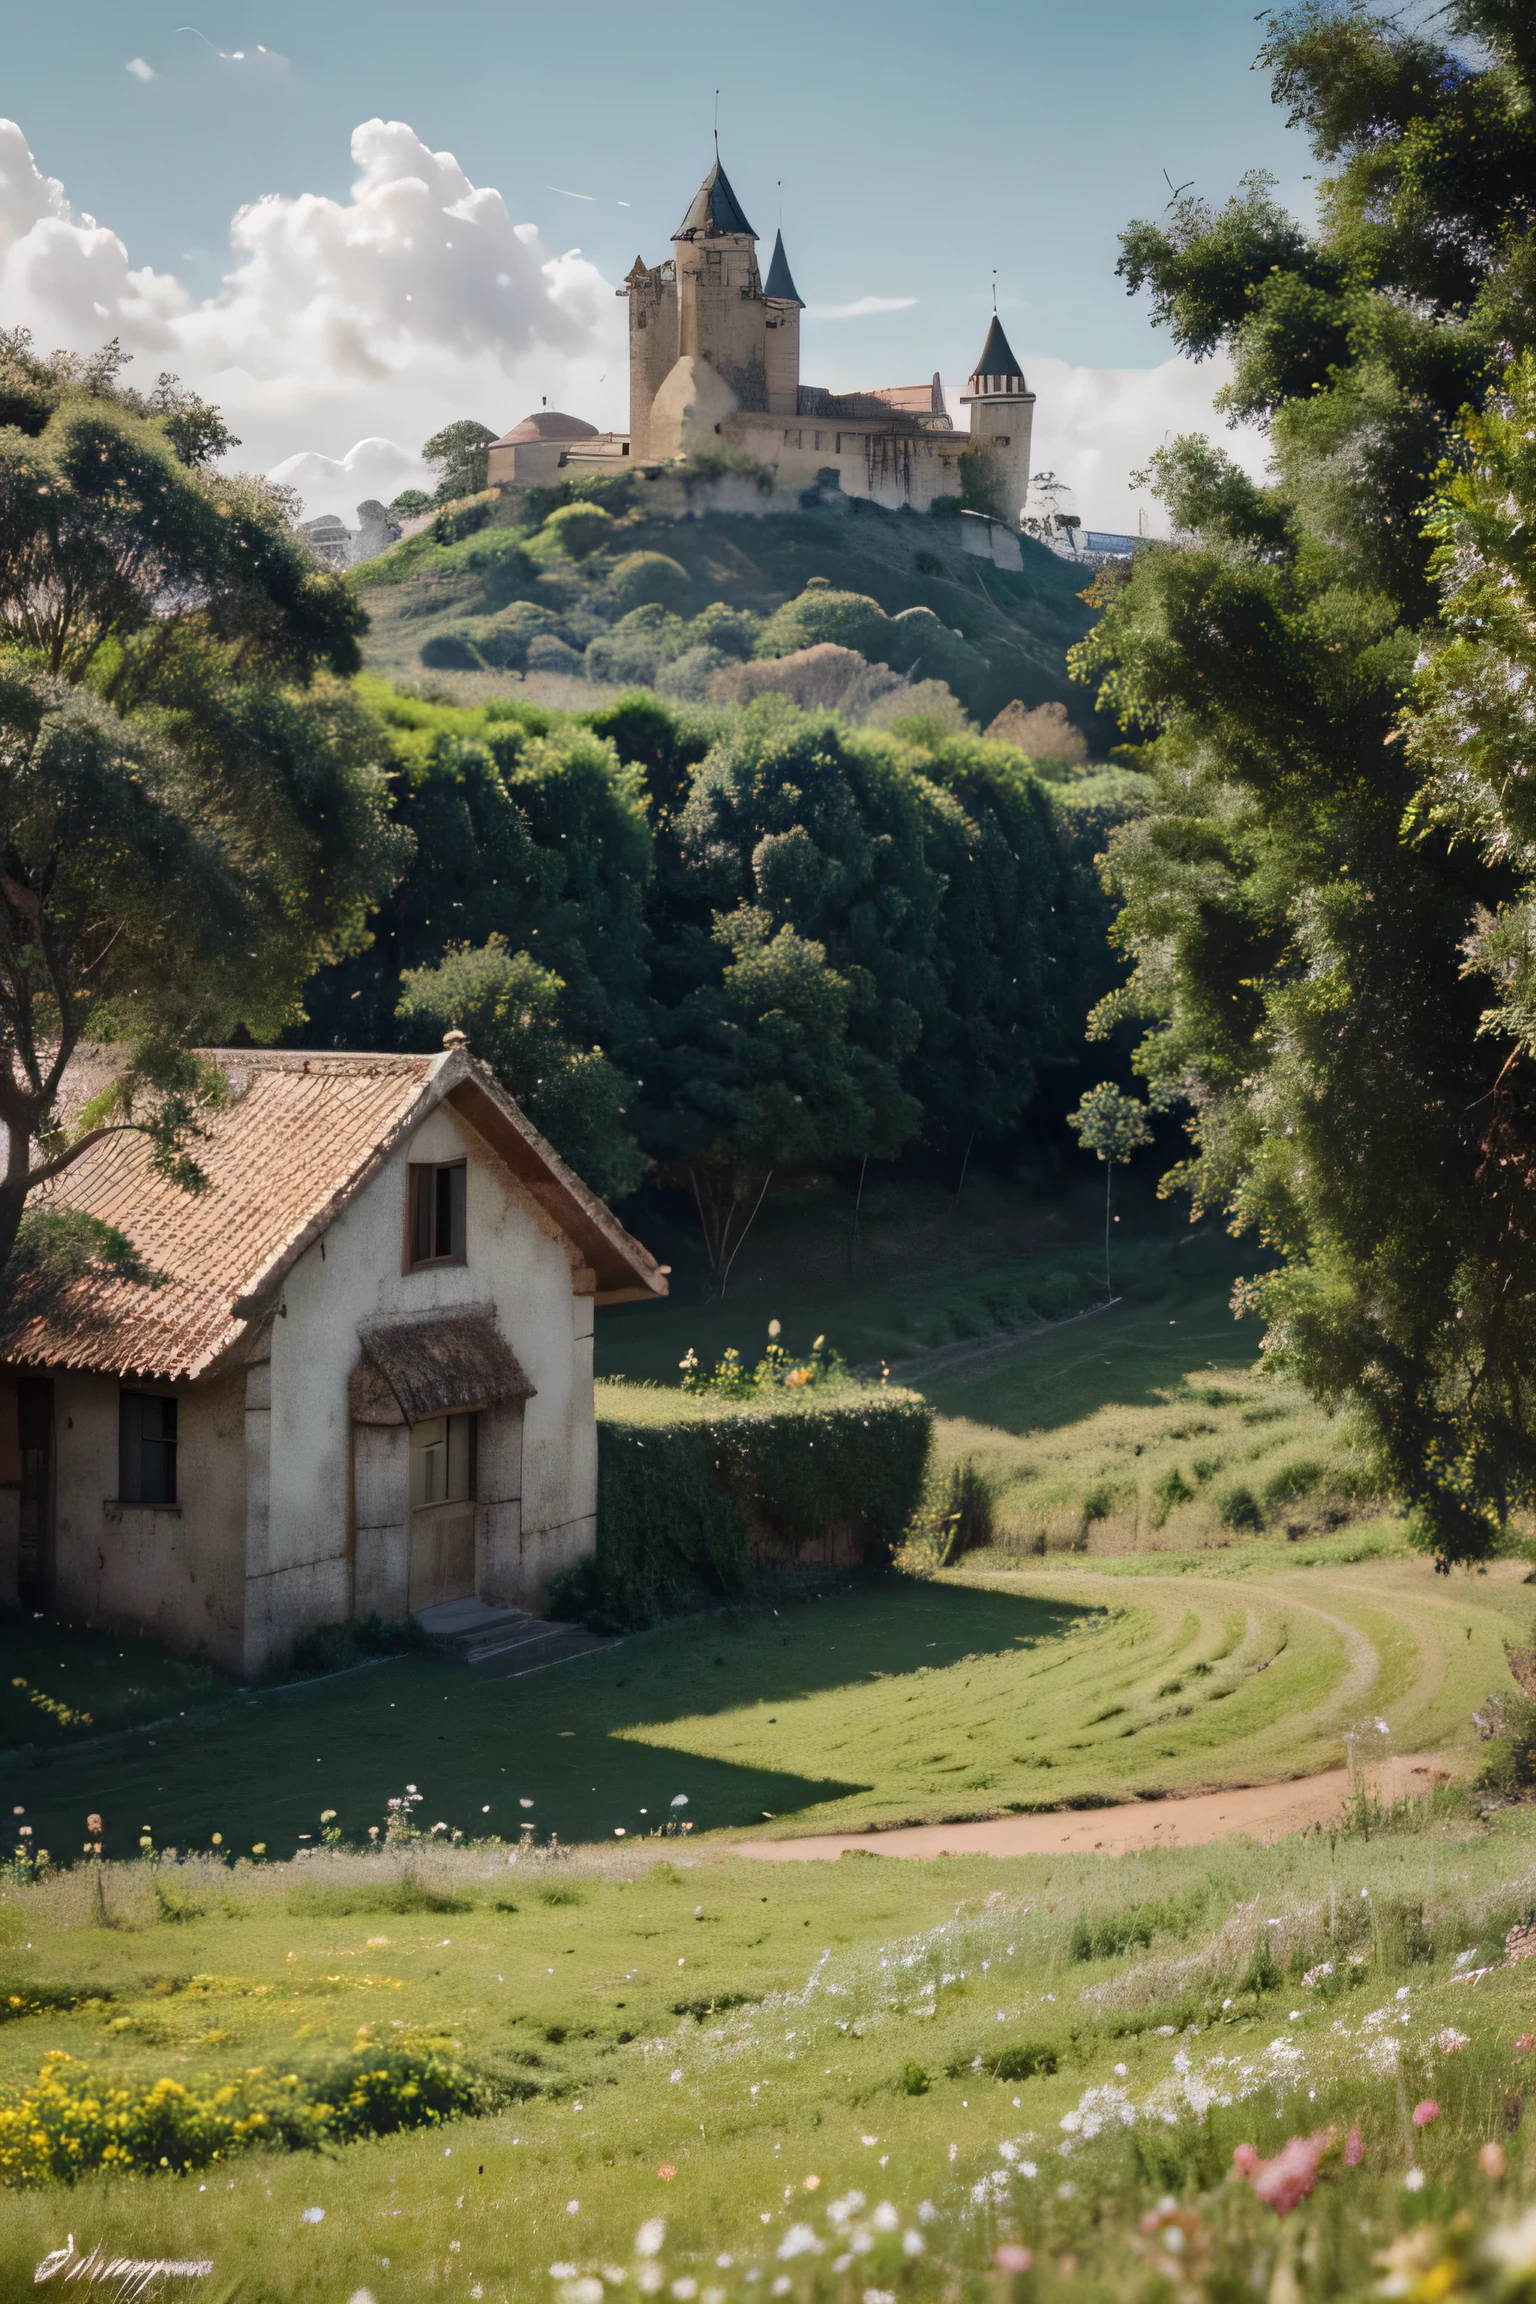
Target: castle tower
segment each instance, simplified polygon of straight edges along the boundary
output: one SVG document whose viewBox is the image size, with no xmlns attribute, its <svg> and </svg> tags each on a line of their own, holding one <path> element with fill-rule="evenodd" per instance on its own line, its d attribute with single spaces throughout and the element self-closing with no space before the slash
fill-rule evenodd
<svg viewBox="0 0 1536 2304">
<path fill-rule="evenodd" d="M 652 268 L 639 256 L 619 293 L 629 300 L 630 397 L 629 427 L 632 457 L 638 460 L 648 456 L 651 412 L 657 391 L 678 358 L 678 305 L 674 265 L 670 261 Z"/>
<path fill-rule="evenodd" d="M 1030 449 L 1035 395 L 1027 390 L 1024 377 L 994 310 L 986 342 L 961 401 L 971 409 L 970 434 L 984 460 L 985 490 L 995 515 L 1016 526 L 1027 501 L 1030 466 Z"/>
<path fill-rule="evenodd" d="M 741 409 L 767 410 L 766 309 L 756 256 L 756 236 L 744 214 L 720 162 L 717 155 L 673 240 L 678 319 L 677 356 L 706 359 L 731 389 Z"/>
<path fill-rule="evenodd" d="M 767 406 L 771 413 L 793 416 L 798 412 L 801 300 L 793 280 L 779 229 L 764 290 L 766 309 L 766 360 Z"/>
</svg>

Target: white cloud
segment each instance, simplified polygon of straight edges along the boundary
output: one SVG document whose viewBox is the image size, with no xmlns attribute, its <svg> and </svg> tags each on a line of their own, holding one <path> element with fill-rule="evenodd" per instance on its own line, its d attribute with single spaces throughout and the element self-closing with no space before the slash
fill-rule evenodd
<svg viewBox="0 0 1536 2304">
<path fill-rule="evenodd" d="M 450 153 L 430 151 L 406 124 L 374 119 L 356 129 L 350 146 L 358 174 L 345 202 L 314 195 L 268 196 L 240 211 L 230 227 L 232 262 L 216 295 L 196 299 L 171 275 L 133 267 L 118 236 L 72 210 L 62 184 L 41 174 L 16 124 L 0 121 L 0 305 L 9 323 L 30 326 L 40 344 L 87 350 L 114 334 L 154 372 L 168 366 L 223 407 L 253 463 L 288 460 L 296 438 L 339 448 L 365 431 L 418 439 L 460 413 L 510 425 L 541 397 L 591 396 L 595 376 L 611 370 L 610 399 L 618 399 L 624 322 L 610 286 L 578 250 L 549 253 L 532 224 L 514 224 L 499 190 L 473 185 Z"/>
<path fill-rule="evenodd" d="M 813 320 L 839 320 L 854 319 L 913 308 L 918 300 L 914 297 L 888 298 L 866 296 L 851 302 L 839 305 L 809 306 L 805 308 L 805 318 Z"/>
<path fill-rule="evenodd" d="M 351 524 L 357 505 L 371 497 L 388 503 L 406 487 L 433 487 L 437 476 L 429 473 L 417 454 L 384 437 L 372 437 L 359 440 L 343 457 L 335 458 L 312 451 L 295 453 L 271 468 L 270 477 L 297 489 L 304 501 L 306 518 L 334 511 Z"/>
<path fill-rule="evenodd" d="M 1204 432 L 1254 476 L 1263 476 L 1267 451 L 1263 436 L 1251 427 L 1232 428 L 1211 406 L 1230 369 L 1221 357 L 1199 364 L 1177 356 L 1151 368 L 1099 368 L 1077 365 L 1045 355 L 1023 355 L 1022 364 L 1036 401 L 1030 460 L 1034 471 L 1054 471 L 1071 492 L 1062 507 L 1076 511 L 1087 526 L 1114 531 L 1166 535 L 1168 524 L 1162 508 L 1147 491 L 1132 488 L 1131 473 L 1144 468 L 1154 451 L 1183 432 Z M 965 383 L 945 383 L 946 400 L 958 424 L 968 413 L 958 405 Z"/>
<path fill-rule="evenodd" d="M 142 57 L 135 56 L 128 61 L 124 68 L 131 75 L 143 82 L 148 82 L 156 77 L 154 70 Z"/>
</svg>

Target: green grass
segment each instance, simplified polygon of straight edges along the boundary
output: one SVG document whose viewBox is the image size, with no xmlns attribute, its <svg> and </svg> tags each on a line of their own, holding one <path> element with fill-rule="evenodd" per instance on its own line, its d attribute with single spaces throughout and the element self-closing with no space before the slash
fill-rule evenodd
<svg viewBox="0 0 1536 2304">
<path fill-rule="evenodd" d="M 179 1713 L 221 1694 L 227 1684 L 209 1668 L 175 1658 L 148 1640 L 71 1626 L 29 1611 L 0 1613 L 0 1750 L 32 1745 L 46 1751 L 131 1724 Z"/>
<path fill-rule="evenodd" d="M 1471 1991 L 1450 1982 L 1458 1955 L 1491 1961 L 1532 1895 L 1527 1825 L 1519 1817 L 1265 1850 L 1243 1844 L 1124 1857 L 768 1866 L 687 1844 L 510 1866 L 506 1850 L 441 1850 L 218 1873 L 201 1866 L 109 1866 L 101 1909 L 88 1874 L 0 1895 L 0 1968 L 7 1996 L 63 2002 L 0 2025 L 0 2102 L 24 2089 L 49 2053 L 73 2056 L 108 2084 L 234 2084 L 253 2069 L 301 2076 L 373 2041 L 454 2058 L 524 2096 L 496 2114 L 317 2154 L 252 2153 L 179 2177 L 102 2179 L 8 2196 L 0 2230 L 0 2292 L 19 2295 L 66 2231 L 116 2254 L 212 2258 L 210 2293 L 251 2304 L 369 2294 L 382 2304 L 438 2292 L 534 2299 L 607 2264 L 637 2272 L 636 2232 L 661 2217 L 664 2276 L 747 2299 L 787 2275 L 794 2298 L 860 2296 L 872 2283 L 922 2304 L 982 2269 L 1000 2239 L 1038 2251 L 1037 2293 L 1066 2292 L 1060 2258 L 1075 2258 L 1074 2296 L 1123 2296 L 1138 2216 L 1162 2195 L 1188 2204 L 1230 2294 L 1267 2291 L 1284 2249 L 1304 2242 L 1318 2294 L 1371 2294 L 1371 2254 L 1413 2220 L 1519 2211 L 1533 2187 L 1516 2042 L 1531 2021 L 1525 1971 L 1500 1971 Z M 1346 2172 L 1336 2149 L 1315 2198 L 1285 2226 L 1225 2172 L 1239 2140 L 1265 2150 L 1328 2123 L 1361 2129 L 1364 2166 Z M 1497 2136 L 1511 2165 L 1495 2194 L 1474 2155 Z M 1444 2118 L 1419 2134 L 1407 2108 L 1432 2093 Z M 859 2256 L 835 2236 L 839 2223 L 870 2237 Z M 1464 2051 L 1433 2044 L 1449 2024 L 1470 2036 Z M 796 2226 L 809 2227 L 819 2251 L 794 2254 Z M 1402 2171 L 1417 2163 L 1425 2189 L 1406 2195 Z"/>
</svg>

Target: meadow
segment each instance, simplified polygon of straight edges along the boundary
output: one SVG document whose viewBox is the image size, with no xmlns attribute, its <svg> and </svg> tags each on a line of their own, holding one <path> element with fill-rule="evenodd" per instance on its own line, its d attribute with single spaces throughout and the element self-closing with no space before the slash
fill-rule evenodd
<svg viewBox="0 0 1536 2304">
<path fill-rule="evenodd" d="M 1534 2194 L 1524 2114 L 1536 1971 L 1504 1964 L 1504 1935 L 1536 1917 L 1528 1812 L 1456 1790 L 1384 1816 L 1364 1789 L 1335 1829 L 1266 1849 L 1244 1841 L 1131 1855 L 757 1863 L 752 1843 L 780 1835 L 1144 1799 L 1337 1766 L 1366 1722 L 1468 1782 L 1481 1754 L 1470 1719 L 1532 1613 L 1524 1559 L 1439 1579 L 1362 1487 L 1345 1433 L 1254 1366 L 1216 1259 L 1149 1250 L 1120 1303 L 1046 1327 L 980 1265 L 947 1272 L 901 1365 L 937 1409 L 937 1479 L 969 1457 L 992 1484 L 993 1542 L 940 1573 L 919 1538 L 892 1577 L 784 1581 L 750 1605 L 659 1627 L 525 1680 L 488 1681 L 444 1654 L 416 1650 L 285 1686 L 236 1689 L 125 1642 L 14 1619 L 4 1627 L 6 1773 L 19 1854 L 0 1903 L 0 2294 L 18 2293 L 65 2236 L 121 2255 L 210 2259 L 209 2297 L 401 2300 L 430 2292 L 591 2304 L 633 2288 L 686 2303 L 980 2297 L 1369 2295 L 1391 2247 L 1445 2295 L 1524 2292 L 1476 2248 Z M 145 2175 L 90 2172 L 107 2121 Z M 785 1328 L 823 1312 L 826 1274 L 784 1298 Z M 1232 2172 L 1240 2145 L 1280 2168 Z"/>
</svg>

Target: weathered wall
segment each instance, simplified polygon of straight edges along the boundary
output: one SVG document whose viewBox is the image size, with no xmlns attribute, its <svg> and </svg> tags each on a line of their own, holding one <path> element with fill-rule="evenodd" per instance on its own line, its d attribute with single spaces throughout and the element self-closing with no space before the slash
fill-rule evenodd
<svg viewBox="0 0 1536 2304">
<path fill-rule="evenodd" d="M 706 358 L 729 385 L 742 409 L 766 410 L 768 406 L 766 335 L 766 311 L 752 238 L 735 233 L 673 242 L 678 304 L 678 355 Z"/>
<path fill-rule="evenodd" d="M 765 346 L 766 364 L 767 409 L 778 416 L 793 416 L 797 413 L 800 376 L 800 306 L 776 298 L 767 301 Z"/>
<path fill-rule="evenodd" d="M 679 355 L 679 314 L 675 277 L 671 265 L 648 268 L 638 261 L 627 279 L 630 368 L 630 439 L 632 456 L 640 459 L 652 453 L 649 443 L 650 411 L 657 391 Z"/>
<path fill-rule="evenodd" d="M 284 1654 L 308 1629 L 358 1613 L 394 1613 L 400 1558 L 386 1495 L 399 1474 L 382 1461 L 371 1470 L 356 1526 L 374 1533 L 354 1545 L 353 1432 L 347 1392 L 361 1326 L 386 1319 L 494 1302 L 503 1331 L 537 1390 L 523 1412 L 518 1510 L 509 1512 L 507 1452 L 489 1431 L 481 1494 L 502 1509 L 482 1515 L 481 1566 L 498 1588 L 485 1596 L 538 1607 L 550 1574 L 595 1545 L 596 1463 L 591 1364 L 591 1299 L 574 1295 L 573 1254 L 563 1237 L 456 1112 L 440 1105 L 303 1256 L 285 1282 L 284 1313 L 273 1321 L 270 1372 L 270 1506 L 260 1543 L 254 1521 L 247 1589 L 247 1669 Z M 409 1163 L 469 1158 L 465 1265 L 403 1270 Z"/>
<path fill-rule="evenodd" d="M 171 1508 L 119 1502 L 119 1382 L 90 1372 L 61 1372 L 55 1376 L 55 1598 L 60 1612 L 97 1625 L 142 1632 L 171 1648 L 239 1670 L 244 1662 L 243 1633 L 245 1520 L 245 1374 L 239 1370 L 192 1386 L 143 1388 L 175 1391 L 178 1402 L 177 1505 Z"/>
<path fill-rule="evenodd" d="M 1006 523 L 1016 526 L 1026 505 L 1030 475 L 1030 459 L 1035 395 L 1025 394 L 970 398 L 970 444 L 984 448 L 990 473 L 993 500 L 989 508 Z"/>
</svg>

